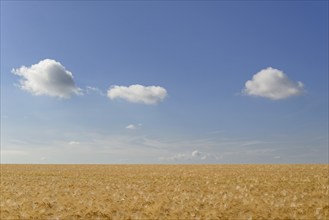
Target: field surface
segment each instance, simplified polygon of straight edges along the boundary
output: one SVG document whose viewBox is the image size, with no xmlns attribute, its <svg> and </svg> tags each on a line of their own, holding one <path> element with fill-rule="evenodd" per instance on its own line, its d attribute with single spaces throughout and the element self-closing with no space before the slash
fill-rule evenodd
<svg viewBox="0 0 329 220">
<path fill-rule="evenodd" d="M 1 165 L 1 190 L 0 219 L 148 219 L 329 219 L 329 165 L 324 165 Z"/>
</svg>

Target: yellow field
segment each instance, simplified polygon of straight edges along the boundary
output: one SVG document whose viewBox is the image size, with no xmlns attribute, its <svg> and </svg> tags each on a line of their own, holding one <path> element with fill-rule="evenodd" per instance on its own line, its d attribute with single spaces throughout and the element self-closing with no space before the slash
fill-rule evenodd
<svg viewBox="0 0 329 220">
<path fill-rule="evenodd" d="M 329 165 L 1 165 L 1 219 L 157 219 L 329 219 Z"/>
</svg>

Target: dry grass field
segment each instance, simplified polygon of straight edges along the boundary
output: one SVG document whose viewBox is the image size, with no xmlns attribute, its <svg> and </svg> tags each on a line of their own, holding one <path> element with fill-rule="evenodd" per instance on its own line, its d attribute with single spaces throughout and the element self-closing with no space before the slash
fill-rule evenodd
<svg viewBox="0 0 329 220">
<path fill-rule="evenodd" d="M 164 219 L 329 219 L 329 165 L 1 165 L 1 219 Z"/>
</svg>

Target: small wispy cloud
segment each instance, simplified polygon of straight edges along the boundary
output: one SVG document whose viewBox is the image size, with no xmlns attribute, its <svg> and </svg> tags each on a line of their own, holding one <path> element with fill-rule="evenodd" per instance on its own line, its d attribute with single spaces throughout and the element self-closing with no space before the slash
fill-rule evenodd
<svg viewBox="0 0 329 220">
<path fill-rule="evenodd" d="M 159 160 L 162 161 L 166 161 L 181 162 L 185 163 L 186 162 L 194 162 L 198 163 L 199 162 L 203 162 L 208 159 L 214 161 L 218 160 L 219 157 L 217 155 L 213 155 L 209 153 L 199 152 L 201 151 L 195 150 L 190 153 L 187 152 L 183 153 L 184 152 L 177 153 L 173 155 L 165 157 L 159 157 Z"/>
<path fill-rule="evenodd" d="M 209 158 L 210 154 L 208 154 L 210 153 L 206 154 L 197 150 L 196 150 L 192 152 L 192 157 L 195 158 L 203 160 L 207 160 L 205 159 Z"/>
<path fill-rule="evenodd" d="M 133 130 L 137 128 L 135 125 L 131 124 L 129 125 L 128 126 L 127 124 L 126 129 Z"/>
<path fill-rule="evenodd" d="M 29 92 L 34 95 L 45 95 L 54 97 L 65 98 L 69 98 L 73 95 L 82 95 L 82 90 L 76 86 L 73 78 L 73 74 L 69 71 L 60 63 L 54 60 L 50 59 L 45 59 L 36 64 L 29 66 L 31 67 L 22 66 L 16 69 L 12 69 L 12 73 L 21 77 L 18 87 L 24 90 Z"/>
<path fill-rule="evenodd" d="M 165 88 L 158 86 L 145 86 L 137 84 L 136 85 L 132 85 L 127 87 L 125 86 L 116 86 L 118 85 L 113 86 L 108 90 L 107 95 L 110 99 L 122 99 L 126 101 L 134 103 L 151 104 L 156 104 L 162 101 L 166 98 L 167 94 L 167 92 Z"/>
<path fill-rule="evenodd" d="M 193 156 L 191 157 L 198 157 L 202 155 L 202 153 L 200 151 L 196 150 L 194 151 L 193 151 L 191 155 Z"/>
<path fill-rule="evenodd" d="M 159 157 L 158 159 L 161 161 L 184 161 L 190 159 L 188 158 L 192 158 L 184 153 L 178 153 L 171 156 L 165 157 Z"/>
<path fill-rule="evenodd" d="M 71 141 L 67 144 L 72 145 L 79 145 L 81 143 L 77 141 Z"/>
<path fill-rule="evenodd" d="M 96 87 L 88 86 L 87 86 L 85 90 L 86 92 L 86 94 L 90 94 L 94 93 L 102 96 L 106 96 L 106 94 L 100 89 Z"/>
<path fill-rule="evenodd" d="M 304 86 L 302 82 L 294 82 L 285 75 L 283 71 L 269 67 L 262 70 L 254 75 L 251 80 L 249 80 L 245 83 L 245 87 L 241 93 L 252 96 L 257 96 L 266 98 L 274 100 L 279 100 L 284 99 L 295 96 L 298 96 L 302 94 L 304 90 Z"/>
<path fill-rule="evenodd" d="M 136 125 L 134 124 L 130 124 L 125 127 L 126 129 L 133 130 L 138 129 L 142 127 L 142 124 L 140 123 Z"/>
</svg>

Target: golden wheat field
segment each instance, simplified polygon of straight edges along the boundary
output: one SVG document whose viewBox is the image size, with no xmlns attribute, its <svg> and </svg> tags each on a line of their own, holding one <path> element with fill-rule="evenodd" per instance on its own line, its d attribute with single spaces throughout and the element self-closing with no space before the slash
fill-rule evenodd
<svg viewBox="0 0 329 220">
<path fill-rule="evenodd" d="M 325 165 L 1 165 L 1 219 L 167 219 L 329 219 L 329 166 Z"/>
</svg>

